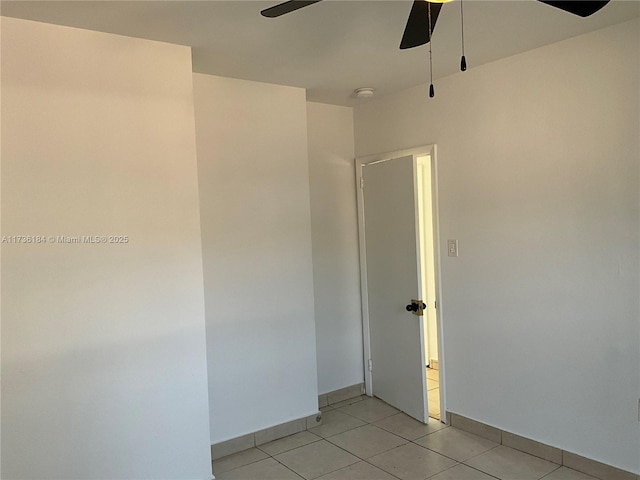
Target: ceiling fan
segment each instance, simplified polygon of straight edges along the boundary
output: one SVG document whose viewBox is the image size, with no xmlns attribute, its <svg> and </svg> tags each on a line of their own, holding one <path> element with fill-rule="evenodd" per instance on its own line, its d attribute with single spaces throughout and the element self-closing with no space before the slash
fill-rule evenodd
<svg viewBox="0 0 640 480">
<path fill-rule="evenodd" d="M 416 47 L 428 43 L 434 28 L 443 3 L 449 0 L 432 1 L 420 0 L 414 0 L 408 19 L 400 45 L 400 49 L 406 49 Z M 590 16 L 605 6 L 610 0 L 537 0 L 543 3 L 582 17 Z M 262 16 L 271 18 L 278 17 L 316 3 L 322 0 L 289 0 L 261 11 Z"/>
</svg>

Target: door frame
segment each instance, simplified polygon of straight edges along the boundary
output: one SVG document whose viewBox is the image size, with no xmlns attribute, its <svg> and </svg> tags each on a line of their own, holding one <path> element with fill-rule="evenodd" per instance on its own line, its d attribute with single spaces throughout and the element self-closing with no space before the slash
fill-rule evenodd
<svg viewBox="0 0 640 480">
<path fill-rule="evenodd" d="M 441 243 L 439 233 L 439 204 L 437 146 L 433 144 L 419 147 L 355 158 L 355 169 L 357 200 L 358 231 L 360 266 L 360 276 L 363 340 L 363 356 L 365 387 L 365 393 L 369 396 L 373 396 L 373 380 L 369 362 L 371 355 L 367 271 L 364 220 L 363 167 L 366 165 L 390 160 L 409 155 L 416 157 L 429 155 L 431 160 L 432 200 L 435 256 L 436 298 L 437 305 L 436 312 L 438 331 L 438 357 L 440 380 L 440 395 L 441 419 L 445 422 L 446 402 L 446 378 L 445 371 L 446 367 L 444 341 L 444 305 L 441 287 Z"/>
</svg>

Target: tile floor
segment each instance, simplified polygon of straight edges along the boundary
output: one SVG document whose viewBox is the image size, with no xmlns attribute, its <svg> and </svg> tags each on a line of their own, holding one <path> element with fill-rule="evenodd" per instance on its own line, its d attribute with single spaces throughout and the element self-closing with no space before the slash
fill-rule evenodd
<svg viewBox="0 0 640 480">
<path fill-rule="evenodd" d="M 428 404 L 429 416 L 438 420 L 440 420 L 440 403 L 439 380 L 439 371 L 428 367 L 426 369 Z"/>
<path fill-rule="evenodd" d="M 214 462 L 214 472 L 217 480 L 312 480 L 427 480 L 594 480 L 590 476 L 495 443 L 430 419 L 427 425 L 418 422 L 378 399 L 362 396 L 323 408 L 323 425 L 270 443 L 225 457 Z"/>
</svg>

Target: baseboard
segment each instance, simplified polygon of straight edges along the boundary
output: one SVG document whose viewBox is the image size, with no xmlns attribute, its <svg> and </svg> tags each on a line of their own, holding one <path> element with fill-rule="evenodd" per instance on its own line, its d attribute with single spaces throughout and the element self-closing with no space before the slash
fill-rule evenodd
<svg viewBox="0 0 640 480">
<path fill-rule="evenodd" d="M 465 417 L 451 412 L 446 412 L 446 423 L 458 429 L 463 430 L 503 445 L 586 474 L 601 480 L 640 480 L 640 475 L 633 473 L 554 447 L 529 439 Z"/>
<path fill-rule="evenodd" d="M 236 453 L 282 438 L 289 436 L 314 427 L 322 425 L 322 412 L 317 412 L 316 414 L 276 425 L 271 427 L 238 437 L 211 445 L 211 455 L 213 461 L 223 457 Z"/>
<path fill-rule="evenodd" d="M 363 395 L 365 391 L 364 383 L 359 383 L 354 385 L 319 395 L 318 398 L 318 406 L 321 408 L 353 398 Z"/>
<path fill-rule="evenodd" d="M 430 368 L 434 370 L 439 370 L 439 361 L 436 359 L 430 359 L 429 364 Z"/>
</svg>

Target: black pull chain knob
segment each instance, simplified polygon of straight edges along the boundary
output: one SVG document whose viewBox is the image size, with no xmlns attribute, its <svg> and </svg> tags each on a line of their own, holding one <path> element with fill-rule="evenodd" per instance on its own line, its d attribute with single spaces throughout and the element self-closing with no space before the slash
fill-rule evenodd
<svg viewBox="0 0 640 480">
<path fill-rule="evenodd" d="M 466 71 L 467 69 L 466 57 L 463 54 L 461 58 L 461 63 L 460 65 L 461 71 Z"/>
</svg>

